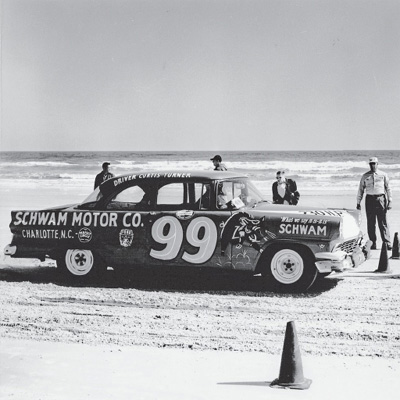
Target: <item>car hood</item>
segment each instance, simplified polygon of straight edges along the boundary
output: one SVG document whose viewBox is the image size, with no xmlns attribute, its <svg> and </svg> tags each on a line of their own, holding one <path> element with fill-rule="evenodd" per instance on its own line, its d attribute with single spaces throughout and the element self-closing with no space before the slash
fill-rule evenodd
<svg viewBox="0 0 400 400">
<path fill-rule="evenodd" d="M 252 208 L 241 209 L 252 217 L 266 220 L 280 220 L 280 223 L 285 224 L 322 223 L 330 226 L 335 225 L 339 226 L 340 236 L 345 239 L 355 237 L 360 235 L 361 217 L 360 211 L 353 209 L 324 208 L 312 207 L 302 207 L 286 205 L 278 205 L 267 203 L 261 203 Z"/>
<path fill-rule="evenodd" d="M 260 211 L 265 212 L 279 213 L 299 215 L 311 215 L 329 217 L 337 218 L 341 218 L 345 214 L 349 214 L 358 220 L 359 215 L 361 215 L 360 211 L 355 209 L 337 208 L 324 208 L 311 206 L 307 207 L 302 207 L 289 205 L 285 205 L 273 204 L 265 202 L 266 203 L 259 203 L 253 207 L 246 209 L 246 212 L 256 212 Z"/>
</svg>

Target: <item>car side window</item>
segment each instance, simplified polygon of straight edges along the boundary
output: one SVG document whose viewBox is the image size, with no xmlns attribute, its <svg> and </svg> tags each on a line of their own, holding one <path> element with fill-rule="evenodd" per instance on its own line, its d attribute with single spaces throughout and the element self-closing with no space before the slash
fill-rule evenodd
<svg viewBox="0 0 400 400">
<path fill-rule="evenodd" d="M 229 181 L 224 181 L 226 182 L 219 182 L 217 185 L 216 196 L 216 200 L 217 208 L 220 209 L 224 209 L 228 208 L 227 203 L 233 198 L 234 188 L 233 183 Z"/>
<path fill-rule="evenodd" d="M 195 195 L 196 201 L 194 209 L 199 210 L 209 210 L 210 208 L 210 203 L 211 195 L 210 197 L 211 189 L 211 185 L 209 184 L 196 183 L 195 186 Z"/>
<path fill-rule="evenodd" d="M 178 210 L 184 208 L 187 204 L 187 192 L 183 183 L 171 183 L 163 186 L 159 188 L 157 196 L 156 206 L 158 210 Z"/>
<path fill-rule="evenodd" d="M 146 195 L 148 198 L 148 192 L 139 186 L 133 186 L 124 190 L 119 193 L 112 199 L 109 202 L 106 206 L 106 209 L 113 210 L 138 210 L 143 209 L 150 205 L 146 199 Z"/>
</svg>

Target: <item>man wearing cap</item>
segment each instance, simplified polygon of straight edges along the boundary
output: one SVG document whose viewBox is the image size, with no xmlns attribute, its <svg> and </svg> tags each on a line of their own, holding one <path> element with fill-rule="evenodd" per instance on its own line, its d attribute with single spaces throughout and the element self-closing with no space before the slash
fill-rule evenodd
<svg viewBox="0 0 400 400">
<path fill-rule="evenodd" d="M 215 155 L 214 157 L 210 159 L 213 163 L 215 168 L 213 169 L 216 171 L 227 171 L 226 165 L 222 164 L 222 157 L 219 155 Z"/>
<path fill-rule="evenodd" d="M 102 169 L 103 169 L 100 173 L 96 175 L 94 186 L 94 189 L 96 189 L 100 184 L 109 179 L 114 177 L 114 175 L 110 172 L 109 171 L 109 167 L 110 163 L 108 162 L 104 162 L 102 165 Z"/>
<path fill-rule="evenodd" d="M 383 244 L 386 243 L 388 250 L 392 250 L 389 230 L 386 217 L 387 210 L 391 210 L 391 203 L 392 199 L 388 176 L 385 172 L 378 170 L 378 159 L 372 156 L 369 160 L 370 171 L 366 172 L 361 179 L 357 196 L 357 209 L 361 211 L 361 201 L 365 190 L 366 193 L 366 198 L 365 202 L 367 221 L 367 226 L 369 239 L 373 242 L 371 249 L 376 249 L 376 220 L 377 220 Z"/>
</svg>

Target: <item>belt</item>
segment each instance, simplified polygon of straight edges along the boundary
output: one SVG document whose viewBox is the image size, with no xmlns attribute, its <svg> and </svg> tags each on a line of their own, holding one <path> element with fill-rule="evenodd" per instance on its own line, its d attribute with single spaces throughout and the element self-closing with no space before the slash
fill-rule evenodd
<svg viewBox="0 0 400 400">
<path fill-rule="evenodd" d="M 379 194 L 375 195 L 367 194 L 367 196 L 377 198 L 382 196 L 386 196 L 383 194 Z"/>
</svg>

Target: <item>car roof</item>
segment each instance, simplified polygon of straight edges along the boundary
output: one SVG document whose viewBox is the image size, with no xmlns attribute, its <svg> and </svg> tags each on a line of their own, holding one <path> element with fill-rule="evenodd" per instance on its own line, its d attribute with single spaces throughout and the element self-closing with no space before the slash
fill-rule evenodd
<svg viewBox="0 0 400 400">
<path fill-rule="evenodd" d="M 157 170 L 159 171 L 142 171 L 134 172 L 127 174 L 116 176 L 110 180 L 117 180 L 121 178 L 128 178 L 134 176 L 138 179 L 154 179 L 159 180 L 175 178 L 188 179 L 206 179 L 215 180 L 235 178 L 247 178 L 247 176 L 236 172 L 224 171 L 204 170 L 206 171 L 198 170 L 169 170 L 163 171 Z"/>
<path fill-rule="evenodd" d="M 136 182 L 138 185 L 141 181 L 144 183 L 166 181 L 186 181 L 190 182 L 197 181 L 207 181 L 241 178 L 247 178 L 247 176 L 240 173 L 227 171 L 193 170 L 167 170 L 163 171 L 157 170 L 159 171 L 136 171 L 128 174 L 116 176 L 104 182 L 100 186 L 100 190 L 104 195 L 113 192 L 118 188 L 130 186 Z"/>
</svg>

